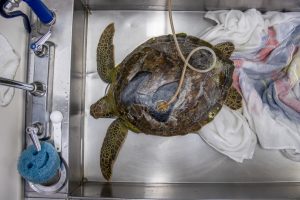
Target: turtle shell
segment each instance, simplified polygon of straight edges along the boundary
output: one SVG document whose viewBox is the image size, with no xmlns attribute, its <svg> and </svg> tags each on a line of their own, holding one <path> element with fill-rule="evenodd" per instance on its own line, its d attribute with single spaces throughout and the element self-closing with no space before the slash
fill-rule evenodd
<svg viewBox="0 0 300 200">
<path fill-rule="evenodd" d="M 148 134 L 163 136 L 167 136 L 182 135 L 199 130 L 201 127 L 211 121 L 219 111 L 223 104 L 232 82 L 231 78 L 234 67 L 232 61 L 225 57 L 219 49 L 215 48 L 210 44 L 196 37 L 179 34 L 177 37 L 179 45 L 185 57 L 195 48 L 201 46 L 206 46 L 212 48 L 215 52 L 217 56 L 217 60 L 216 67 L 211 71 L 204 73 L 197 72 L 188 68 L 185 74 L 184 81 L 176 100 L 169 106 L 168 110 L 161 112 L 157 110 L 157 103 L 161 101 L 168 101 L 175 93 L 178 86 L 181 74 L 184 64 L 180 58 L 176 49 L 174 41 L 171 35 L 166 35 L 153 38 L 140 45 L 119 64 L 117 77 L 116 81 L 113 85 L 113 93 L 118 113 L 122 119 L 129 122 L 142 132 Z M 209 66 L 212 62 L 212 56 L 210 51 L 200 50 L 193 55 L 189 62 L 196 68 L 203 69 Z"/>
</svg>

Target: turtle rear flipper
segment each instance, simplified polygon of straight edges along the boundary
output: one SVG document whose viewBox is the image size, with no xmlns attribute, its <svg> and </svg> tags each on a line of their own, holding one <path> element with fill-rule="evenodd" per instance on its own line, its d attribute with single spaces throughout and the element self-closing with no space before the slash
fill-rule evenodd
<svg viewBox="0 0 300 200">
<path fill-rule="evenodd" d="M 111 179 L 112 174 L 112 170 L 114 162 L 116 159 L 119 151 L 127 135 L 128 131 L 127 127 L 126 127 L 121 119 L 117 119 L 110 125 L 105 136 L 101 150 L 100 157 L 100 163 L 101 171 L 105 179 L 108 181 Z"/>
<path fill-rule="evenodd" d="M 225 105 L 226 105 L 231 108 L 231 109 L 236 110 L 242 107 L 242 97 L 236 89 L 232 86 L 231 86 L 228 91 L 227 96 L 225 101 Z M 220 50 L 225 57 L 226 58 L 230 58 L 230 57 L 234 50 L 234 44 L 231 42 L 223 42 L 216 45 L 214 46 L 219 50 Z"/>
<path fill-rule="evenodd" d="M 230 57 L 233 52 L 235 48 L 234 49 L 234 44 L 230 42 L 221 42 L 223 43 L 216 44 L 215 47 L 216 48 L 220 50 L 223 54 L 225 57 L 226 58 L 230 58 Z"/>
<path fill-rule="evenodd" d="M 238 91 L 233 87 L 231 86 L 228 91 L 227 96 L 225 101 L 225 105 L 226 105 L 231 108 L 231 109 L 236 110 L 242 107 L 242 97 Z"/>
<path fill-rule="evenodd" d="M 98 44 L 97 51 L 97 70 L 99 75 L 101 79 L 107 83 L 112 83 L 114 76 L 114 69 L 115 65 L 114 58 L 114 51 L 113 38 L 115 30 L 114 28 L 114 24 L 112 23 L 106 27 L 101 36 Z"/>
</svg>

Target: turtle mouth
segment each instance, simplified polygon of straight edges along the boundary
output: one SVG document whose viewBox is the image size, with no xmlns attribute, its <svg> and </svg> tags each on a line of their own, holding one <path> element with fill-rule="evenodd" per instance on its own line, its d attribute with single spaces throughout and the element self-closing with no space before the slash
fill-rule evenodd
<svg viewBox="0 0 300 200">
<path fill-rule="evenodd" d="M 90 107 L 90 115 L 94 118 L 96 119 L 97 117 L 96 118 L 97 114 L 96 116 L 96 110 L 95 112 L 96 108 L 96 105 L 94 104 L 93 103 Z"/>
</svg>

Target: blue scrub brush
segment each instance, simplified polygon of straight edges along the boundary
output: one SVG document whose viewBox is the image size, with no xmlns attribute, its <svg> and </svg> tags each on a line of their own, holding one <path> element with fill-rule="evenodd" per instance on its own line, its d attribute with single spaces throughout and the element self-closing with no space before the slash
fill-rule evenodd
<svg viewBox="0 0 300 200">
<path fill-rule="evenodd" d="M 41 150 L 37 151 L 35 145 L 30 145 L 27 149 L 23 151 L 19 159 L 18 166 L 18 170 L 21 176 L 28 181 L 37 184 L 41 184 L 46 183 L 52 179 L 56 176 L 60 167 L 60 158 L 57 152 L 54 147 L 50 143 L 46 142 L 41 142 Z"/>
</svg>

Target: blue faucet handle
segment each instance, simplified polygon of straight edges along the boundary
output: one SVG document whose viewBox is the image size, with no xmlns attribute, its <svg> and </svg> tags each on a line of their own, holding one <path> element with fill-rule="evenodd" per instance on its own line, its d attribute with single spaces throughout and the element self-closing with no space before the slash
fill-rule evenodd
<svg viewBox="0 0 300 200">
<path fill-rule="evenodd" d="M 31 43 L 30 48 L 34 51 L 40 51 L 42 46 L 43 46 L 43 45 L 50 37 L 52 33 L 51 31 L 51 27 L 46 34 L 45 34 L 37 40 L 35 42 Z"/>
<path fill-rule="evenodd" d="M 55 23 L 55 15 L 53 11 L 49 10 L 47 6 L 40 0 L 24 0 L 31 8 L 38 17 L 42 23 L 46 24 L 47 25 L 51 25 Z"/>
</svg>

